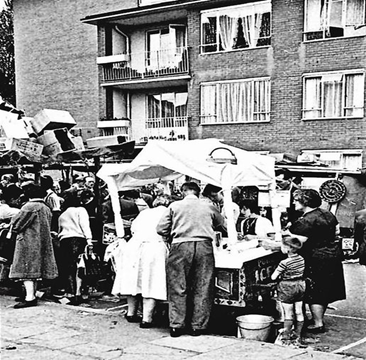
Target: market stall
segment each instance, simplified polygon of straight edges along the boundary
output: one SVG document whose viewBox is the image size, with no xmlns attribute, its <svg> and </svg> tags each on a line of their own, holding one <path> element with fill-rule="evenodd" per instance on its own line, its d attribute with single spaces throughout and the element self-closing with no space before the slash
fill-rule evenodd
<svg viewBox="0 0 366 360">
<path fill-rule="evenodd" d="M 150 141 L 136 158 L 130 164 L 105 164 L 96 175 L 102 179 L 108 184 L 115 216 L 117 236 L 123 239 L 124 231 L 118 198 L 118 191 L 131 189 L 160 181 L 171 181 L 183 175 L 221 187 L 224 194 L 224 205 L 227 210 L 228 238 L 224 238 L 215 249 L 216 277 L 216 284 L 217 290 L 216 303 L 237 306 L 245 306 L 245 299 L 248 295 L 248 291 L 252 291 L 261 284 L 265 284 L 278 261 L 278 253 L 258 247 L 258 241 L 239 242 L 235 226 L 231 198 L 231 191 L 234 186 L 256 186 L 262 191 L 266 192 L 271 200 L 273 219 L 277 239 L 281 237 L 279 216 L 275 198 L 275 175 L 274 170 L 275 160 L 271 157 L 255 154 L 224 144 L 216 139 L 206 139 L 181 142 L 168 142 Z"/>
</svg>

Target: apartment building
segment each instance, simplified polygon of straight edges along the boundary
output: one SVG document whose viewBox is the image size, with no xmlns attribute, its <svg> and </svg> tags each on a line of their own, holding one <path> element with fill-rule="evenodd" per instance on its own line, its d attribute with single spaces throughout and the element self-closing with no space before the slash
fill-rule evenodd
<svg viewBox="0 0 366 360">
<path fill-rule="evenodd" d="M 147 0 L 95 2 L 78 1 L 76 6 L 72 1 L 33 1 L 15 0 L 16 39 L 22 46 L 16 48 L 17 66 L 17 94 L 22 108 L 31 99 L 25 90 L 27 79 L 36 73 L 42 78 L 37 61 L 31 66 L 19 58 L 26 50 L 24 36 L 26 27 L 17 16 L 17 2 L 24 18 L 31 7 L 33 16 L 41 6 L 48 8 L 46 23 L 51 23 L 55 16 L 63 31 L 53 24 L 47 26 L 47 39 L 57 38 L 60 43 L 39 41 L 36 55 L 47 59 L 42 69 L 53 68 L 59 56 L 66 62 L 61 73 L 56 72 L 52 83 L 32 84 L 34 90 L 41 89 L 47 105 L 47 95 L 54 104 L 60 99 L 52 95 L 57 91 L 67 99 L 59 104 L 66 105 L 71 101 L 78 110 L 89 116 L 81 116 L 81 126 L 92 126 L 103 135 L 123 134 L 141 144 L 152 139 L 177 140 L 215 137 L 247 150 L 276 153 L 303 153 L 310 157 L 315 154 L 323 161 L 337 168 L 356 172 L 366 164 L 363 155 L 366 147 L 365 106 L 366 31 L 365 12 L 365 0 L 276 0 L 260 1 L 216 0 Z M 88 87 L 82 97 L 72 86 L 68 92 L 62 79 L 65 74 L 72 76 L 80 88 Z M 72 9 L 82 20 L 71 25 L 65 16 Z M 51 3 L 63 9 L 62 16 L 52 10 Z M 28 39 L 33 42 L 42 35 L 31 33 Z M 69 54 L 83 64 L 76 68 Z M 69 34 L 64 23 L 70 26 Z M 80 42 L 87 35 L 88 41 Z M 74 36 L 73 26 L 78 29 Z M 85 53 L 80 54 L 80 45 Z"/>
</svg>

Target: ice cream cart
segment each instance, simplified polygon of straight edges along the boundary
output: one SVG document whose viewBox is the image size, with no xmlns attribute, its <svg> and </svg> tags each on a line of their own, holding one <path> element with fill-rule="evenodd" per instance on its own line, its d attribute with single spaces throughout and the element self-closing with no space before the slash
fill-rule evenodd
<svg viewBox="0 0 366 360">
<path fill-rule="evenodd" d="M 253 153 L 231 146 L 227 145 L 216 139 L 197 140 L 169 142 L 163 141 L 150 141 L 130 164 L 107 164 L 103 166 L 97 175 L 108 184 L 115 216 L 117 236 L 123 237 L 124 233 L 118 198 L 118 191 L 132 189 L 160 181 L 171 181 L 183 175 L 221 187 L 224 194 L 224 204 L 227 216 L 228 237 L 225 242 L 228 247 L 215 250 L 217 296 L 215 302 L 218 304 L 244 307 L 246 303 L 246 297 L 257 287 L 266 286 L 266 282 L 282 254 L 258 247 L 258 243 L 244 242 L 239 242 L 234 221 L 231 196 L 231 191 L 234 186 L 256 186 L 268 192 L 270 200 L 275 198 L 275 183 L 274 158 Z M 281 237 L 279 215 L 275 202 L 272 206 L 273 221 L 277 239 Z M 217 157 L 222 157 L 217 160 L 213 157 L 214 152 Z M 218 154 L 221 150 L 223 155 Z"/>
</svg>

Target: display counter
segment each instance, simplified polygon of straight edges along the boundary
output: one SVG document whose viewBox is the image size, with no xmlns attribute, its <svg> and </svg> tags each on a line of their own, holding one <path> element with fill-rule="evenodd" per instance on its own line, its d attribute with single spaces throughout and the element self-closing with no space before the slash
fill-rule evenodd
<svg viewBox="0 0 366 360">
<path fill-rule="evenodd" d="M 258 240 L 253 240 L 248 242 L 240 242 L 232 244 L 225 249 L 221 245 L 219 248 L 215 247 L 215 286 L 216 290 L 215 299 L 215 304 L 240 307 L 245 307 L 248 300 L 259 300 L 255 297 L 269 297 L 273 296 L 274 286 L 270 279 L 273 272 L 278 264 L 285 256 L 279 251 L 268 250 L 258 245 Z"/>
</svg>

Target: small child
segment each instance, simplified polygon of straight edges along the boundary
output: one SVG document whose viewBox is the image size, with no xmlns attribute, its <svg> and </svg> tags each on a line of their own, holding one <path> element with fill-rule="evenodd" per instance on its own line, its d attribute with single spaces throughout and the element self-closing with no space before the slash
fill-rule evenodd
<svg viewBox="0 0 366 360">
<path fill-rule="evenodd" d="M 289 345 L 293 343 L 298 346 L 302 346 L 301 337 L 302 329 L 304 321 L 303 308 L 303 301 L 305 290 L 305 284 L 304 275 L 305 265 L 304 258 L 296 253 L 302 247 L 302 243 L 298 238 L 291 236 L 285 236 L 282 241 L 281 251 L 288 255 L 286 259 L 282 260 L 271 276 L 272 280 L 280 279 L 277 287 L 278 299 L 281 303 L 284 313 L 284 329 L 281 338 L 283 344 Z M 294 335 L 291 331 L 294 324 Z"/>
</svg>

